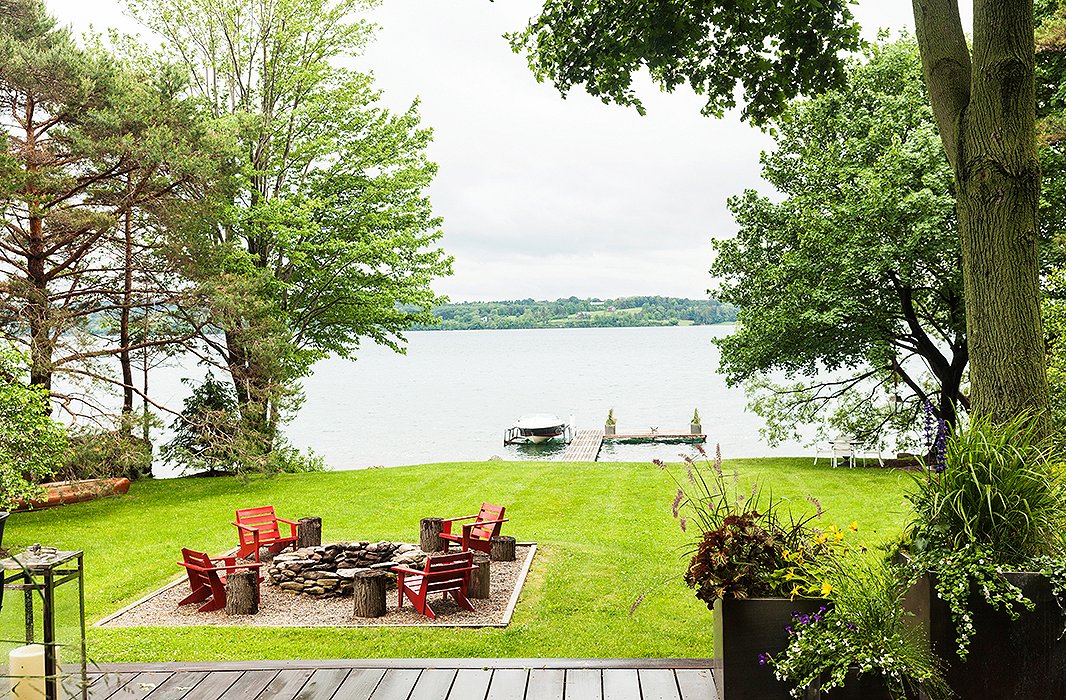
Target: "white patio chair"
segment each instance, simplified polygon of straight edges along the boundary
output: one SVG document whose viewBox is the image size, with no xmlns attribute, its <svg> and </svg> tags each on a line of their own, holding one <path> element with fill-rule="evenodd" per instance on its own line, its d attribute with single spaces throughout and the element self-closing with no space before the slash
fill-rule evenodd
<svg viewBox="0 0 1066 700">
<path fill-rule="evenodd" d="M 847 457 L 850 459 L 849 465 L 854 466 L 856 457 L 855 446 L 856 442 L 854 438 L 850 436 L 836 436 L 830 443 L 828 449 L 818 449 L 816 453 L 814 464 L 817 464 L 818 459 L 822 456 L 831 456 L 832 466 L 835 469 L 838 465 L 838 458 Z"/>
</svg>

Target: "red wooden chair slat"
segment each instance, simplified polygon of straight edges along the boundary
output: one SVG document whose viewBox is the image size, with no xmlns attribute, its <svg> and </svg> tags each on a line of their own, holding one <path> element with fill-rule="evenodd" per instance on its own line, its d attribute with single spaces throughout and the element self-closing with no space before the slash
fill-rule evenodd
<svg viewBox="0 0 1066 700">
<path fill-rule="evenodd" d="M 442 520 L 444 531 L 440 534 L 446 553 L 451 542 L 459 545 L 462 551 L 474 550 L 486 553 L 490 552 L 492 538 L 499 535 L 503 522 L 508 521 L 504 517 L 505 507 L 484 503 L 477 515 L 457 517 Z M 461 525 L 461 532 L 457 533 L 452 531 L 452 523 L 459 523 L 465 520 L 473 520 L 474 522 Z"/>
<path fill-rule="evenodd" d="M 471 573 L 474 569 L 472 552 L 467 551 L 456 554 L 428 557 L 423 570 L 416 570 L 405 567 L 394 567 L 393 571 L 397 573 L 398 607 L 402 607 L 405 595 L 419 613 L 435 620 L 436 615 L 428 603 L 427 596 L 431 593 L 441 593 L 445 596 L 450 594 L 459 606 L 471 612 L 475 611 L 466 594 Z"/>
<path fill-rule="evenodd" d="M 258 569 L 262 564 L 238 564 L 235 557 L 211 558 L 205 553 L 183 548 L 182 553 L 183 561 L 177 563 L 186 569 L 191 590 L 190 595 L 180 601 L 178 606 L 193 603 L 204 603 L 198 608 L 198 612 L 207 612 L 224 608 L 226 601 L 225 584 L 227 571 Z M 257 575 L 257 584 L 262 581 L 262 577 Z"/>
<path fill-rule="evenodd" d="M 260 547 L 266 546 L 271 552 L 276 554 L 291 544 L 295 550 L 298 523 L 276 517 L 273 505 L 237 510 L 234 525 L 238 528 L 239 544 L 237 556 L 244 558 L 252 555 L 258 563 Z M 284 537 L 281 533 L 279 523 L 286 523 L 289 527 L 290 533 Z"/>
</svg>

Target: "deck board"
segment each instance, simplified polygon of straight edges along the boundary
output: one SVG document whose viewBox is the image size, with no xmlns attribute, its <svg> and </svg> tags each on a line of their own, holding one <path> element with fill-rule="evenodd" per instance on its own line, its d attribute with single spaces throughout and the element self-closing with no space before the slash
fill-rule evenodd
<svg viewBox="0 0 1066 700">
<path fill-rule="evenodd" d="M 480 669 L 468 669 L 464 668 L 458 670 L 451 689 L 448 696 L 448 700 L 484 700 L 487 694 L 492 675 L 490 670 Z"/>
<path fill-rule="evenodd" d="M 189 672 L 178 671 L 152 691 L 150 695 L 151 700 L 182 700 L 202 681 L 207 678 L 208 673 L 203 671 Z"/>
<path fill-rule="evenodd" d="M 529 674 L 526 693 L 526 697 L 541 700 L 564 700 L 564 687 L 566 671 L 562 669 L 532 669 Z"/>
<path fill-rule="evenodd" d="M 114 665 L 90 674 L 89 697 L 93 700 L 594 700 L 718 700 L 709 660 L 613 659 L 387 659 L 379 660 L 209 662 L 127 665 Z"/>
<path fill-rule="evenodd" d="M 455 669 L 425 669 L 420 675 L 408 700 L 443 700 L 447 699 L 457 672 Z"/>
<path fill-rule="evenodd" d="M 370 700 L 407 700 L 413 689 L 419 677 L 421 671 L 417 669 L 389 669 L 385 673 L 379 684 L 370 696 Z"/>
<path fill-rule="evenodd" d="M 522 700 L 526 697 L 525 693 L 529 672 L 524 669 L 497 669 L 493 671 L 487 695 L 485 700 Z"/>
<path fill-rule="evenodd" d="M 149 672 L 139 673 L 111 695 L 101 697 L 113 698 L 117 700 L 142 700 L 155 690 L 174 674 L 170 672 L 161 672 L 151 671 Z"/>
<path fill-rule="evenodd" d="M 257 700 L 293 700 L 312 675 L 314 671 L 302 669 L 286 669 L 279 672 L 256 697 Z"/>
<path fill-rule="evenodd" d="M 363 700 L 370 697 L 382 679 L 385 673 L 385 669 L 353 669 L 334 695 L 335 700 Z"/>
<path fill-rule="evenodd" d="M 675 674 L 681 694 L 682 700 L 720 700 L 716 689 L 710 669 L 676 669 Z"/>
<path fill-rule="evenodd" d="M 225 691 L 216 700 L 244 700 L 257 697 L 277 675 L 279 671 L 275 669 L 268 670 L 249 670 L 241 671 L 241 676 Z M 197 696 L 194 700 L 205 700 Z"/>
<path fill-rule="evenodd" d="M 315 671 L 307 682 L 295 697 L 295 700 L 331 700 L 350 672 L 348 669 L 319 669 Z"/>
<path fill-rule="evenodd" d="M 603 700 L 641 700 L 640 686 L 637 669 L 604 669 L 602 678 L 603 688 Z"/>
<path fill-rule="evenodd" d="M 602 670 L 596 669 L 573 669 L 566 671 L 565 697 L 570 699 L 595 700 L 602 700 Z"/>
<path fill-rule="evenodd" d="M 640 680 L 642 700 L 680 700 L 680 694 L 674 669 L 640 669 L 638 673 Z"/>
</svg>

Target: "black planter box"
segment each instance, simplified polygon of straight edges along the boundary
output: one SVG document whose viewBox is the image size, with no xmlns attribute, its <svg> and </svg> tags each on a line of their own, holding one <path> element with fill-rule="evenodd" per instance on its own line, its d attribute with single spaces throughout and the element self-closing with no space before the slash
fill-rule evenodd
<svg viewBox="0 0 1066 700">
<path fill-rule="evenodd" d="M 928 633 L 932 650 L 945 661 L 947 681 L 959 700 L 1012 700 L 1066 698 L 1066 641 L 1061 640 L 1064 620 L 1047 580 L 1041 573 L 1017 572 L 1004 575 L 1037 605 L 1031 613 L 1022 607 L 1019 619 L 1011 620 L 1008 614 L 994 610 L 979 594 L 971 595 L 970 604 L 975 632 L 970 644 L 967 660 L 963 662 L 956 653 L 956 633 L 947 604 L 938 597 L 929 576 L 924 577 L 907 592 L 903 606 L 915 615 L 914 621 Z"/>
<path fill-rule="evenodd" d="M 792 624 L 793 612 L 814 613 L 822 606 L 829 605 L 825 599 L 754 598 L 740 599 L 729 598 L 716 601 L 713 609 L 715 662 L 714 676 L 719 696 L 725 700 L 790 700 L 790 686 L 775 679 L 771 665 L 761 665 L 758 658 L 761 653 L 778 654 L 784 651 L 790 638 L 784 628 Z"/>
</svg>

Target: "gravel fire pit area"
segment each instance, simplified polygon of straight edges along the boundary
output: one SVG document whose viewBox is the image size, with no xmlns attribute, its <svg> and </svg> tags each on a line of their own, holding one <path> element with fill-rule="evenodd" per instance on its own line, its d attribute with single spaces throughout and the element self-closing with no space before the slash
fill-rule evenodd
<svg viewBox="0 0 1066 700">
<path fill-rule="evenodd" d="M 385 615 L 374 618 L 361 618 L 353 615 L 352 580 L 357 572 L 369 569 L 387 570 L 398 564 L 418 569 L 424 566 L 426 554 L 415 544 L 364 541 L 335 543 L 280 554 L 262 567 L 264 579 L 260 585 L 259 612 L 249 615 L 228 615 L 222 610 L 200 613 L 197 604 L 179 606 L 178 602 L 189 594 L 189 585 L 185 576 L 133 604 L 97 622 L 95 626 L 107 628 L 145 626 L 365 627 L 370 626 L 415 626 L 468 627 L 507 626 L 536 550 L 536 544 L 517 544 L 514 561 L 491 561 L 489 599 L 470 599 L 475 612 L 463 610 L 450 599 L 443 600 L 439 594 L 430 594 L 429 603 L 438 616 L 435 620 L 416 613 L 408 599 L 398 609 L 395 576 L 390 572 Z"/>
<path fill-rule="evenodd" d="M 340 595 L 352 595 L 353 577 L 361 571 L 379 569 L 387 572 L 394 566 L 400 565 L 418 569 L 424 565 L 426 555 L 417 545 L 384 541 L 375 543 L 364 542 L 341 542 L 323 546 L 303 548 L 294 552 L 286 552 L 276 555 L 267 567 L 267 575 L 271 583 L 286 591 L 314 596 L 328 597 Z"/>
</svg>

